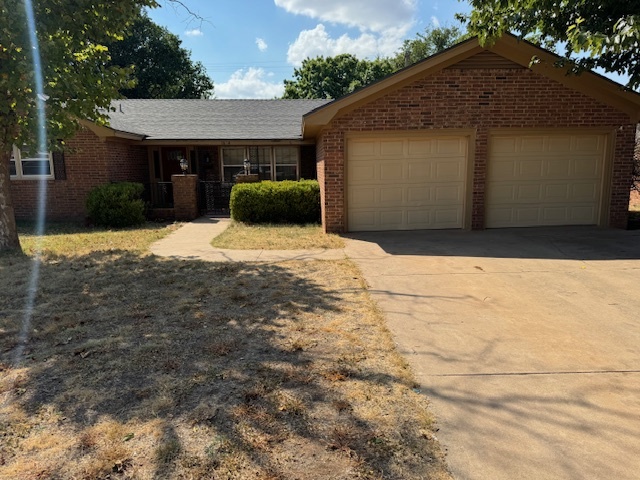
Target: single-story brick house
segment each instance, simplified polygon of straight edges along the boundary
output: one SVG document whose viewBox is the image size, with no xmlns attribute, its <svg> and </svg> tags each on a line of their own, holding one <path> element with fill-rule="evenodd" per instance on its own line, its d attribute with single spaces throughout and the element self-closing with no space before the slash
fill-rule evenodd
<svg viewBox="0 0 640 480">
<path fill-rule="evenodd" d="M 596 225 L 622 228 L 626 227 L 636 127 L 640 119 L 640 96 L 597 74 L 566 75 L 566 69 L 554 66 L 557 56 L 507 34 L 490 47 L 481 47 L 476 39 L 470 39 L 339 100 L 118 100 L 109 128 L 90 125 L 70 141 L 64 160 L 52 158 L 48 204 L 50 217 L 83 214 L 84 195 L 96 183 L 129 179 L 157 185 L 169 181 L 170 174 L 179 172 L 176 158 L 188 158 L 190 171 L 204 182 L 229 182 L 241 168 L 245 157 L 264 178 L 318 178 L 321 188 L 323 226 L 330 232 L 403 229 L 468 228 L 472 229 L 554 225 Z M 16 178 L 13 185 L 14 204 L 19 217 L 32 214 L 35 190 L 27 179 Z M 531 66 L 532 56 L 542 61 Z"/>
</svg>

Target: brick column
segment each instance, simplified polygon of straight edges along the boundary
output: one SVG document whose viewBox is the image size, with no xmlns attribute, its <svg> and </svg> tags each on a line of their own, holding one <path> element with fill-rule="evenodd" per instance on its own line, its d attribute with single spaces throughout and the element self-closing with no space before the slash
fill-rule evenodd
<svg viewBox="0 0 640 480">
<path fill-rule="evenodd" d="M 199 216 L 197 192 L 197 183 L 198 179 L 197 175 L 183 175 L 177 174 L 171 176 L 173 187 L 173 192 L 175 219 L 182 221 L 190 221 L 195 219 Z"/>
</svg>

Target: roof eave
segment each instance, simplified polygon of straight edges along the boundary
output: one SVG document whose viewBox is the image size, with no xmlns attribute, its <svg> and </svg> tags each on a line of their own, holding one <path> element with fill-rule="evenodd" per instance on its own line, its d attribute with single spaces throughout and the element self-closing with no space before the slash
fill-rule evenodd
<svg viewBox="0 0 640 480">
<path fill-rule="evenodd" d="M 593 72 L 585 71 L 579 76 L 569 74 L 571 67 L 561 68 L 555 66 L 560 57 L 550 52 L 518 38 L 511 34 L 505 34 L 492 45 L 484 47 L 480 46 L 477 38 L 472 38 L 400 71 L 380 81 L 317 109 L 303 116 L 303 138 L 314 138 L 331 120 L 360 106 L 370 102 L 392 91 L 407 85 L 418 79 L 433 74 L 485 50 L 491 51 L 521 65 L 615 108 L 629 115 L 631 122 L 636 123 L 640 121 L 640 94 L 626 90 L 622 86 Z M 533 57 L 540 58 L 540 62 L 530 65 Z"/>
<path fill-rule="evenodd" d="M 102 139 L 111 138 L 119 138 L 138 141 L 144 140 L 148 136 L 142 134 L 118 130 L 108 126 L 102 126 L 88 120 L 79 120 L 80 125 L 88 129 Z"/>
</svg>

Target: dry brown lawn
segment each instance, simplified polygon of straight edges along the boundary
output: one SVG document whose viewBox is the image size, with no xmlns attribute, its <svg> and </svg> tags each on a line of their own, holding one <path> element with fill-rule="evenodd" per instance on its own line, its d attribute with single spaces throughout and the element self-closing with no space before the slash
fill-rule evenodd
<svg viewBox="0 0 640 480">
<path fill-rule="evenodd" d="M 169 231 L 165 227 L 151 227 L 127 232 L 89 231 L 77 247 L 69 248 L 80 230 L 60 242 L 47 238 L 29 336 L 20 359 L 15 359 L 33 261 L 27 256 L 5 255 L 0 258 L 0 479 L 426 479 L 449 479 L 425 397 L 419 394 L 353 264 L 347 261 L 268 264 L 221 264 L 158 258 L 141 252 L 141 248 Z"/>
<path fill-rule="evenodd" d="M 316 249 L 329 249 L 344 248 L 344 241 L 340 236 L 333 234 L 325 234 L 320 226 L 315 224 L 305 225 L 286 225 L 260 224 L 250 225 L 239 222 L 233 222 L 222 234 L 212 240 L 212 246 L 220 248 L 246 250 L 256 249 L 275 250 Z"/>
</svg>

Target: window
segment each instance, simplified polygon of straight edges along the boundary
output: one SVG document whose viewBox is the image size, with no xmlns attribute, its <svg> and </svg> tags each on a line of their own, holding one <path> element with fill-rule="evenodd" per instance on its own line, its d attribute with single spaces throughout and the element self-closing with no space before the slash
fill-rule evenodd
<svg viewBox="0 0 640 480">
<path fill-rule="evenodd" d="M 299 151 L 297 147 L 274 147 L 275 167 L 275 180 L 281 181 L 282 180 L 297 180 L 298 162 L 298 153 Z"/>
<path fill-rule="evenodd" d="M 222 147 L 222 159 L 223 179 L 227 182 L 233 182 L 236 174 L 244 172 L 244 160 L 249 159 L 251 166 L 251 173 L 259 174 L 261 180 L 273 180 L 277 181 L 286 180 L 298 180 L 299 148 L 295 146 L 279 146 L 275 147 L 265 146 L 254 146 L 252 147 Z"/>
<path fill-rule="evenodd" d="M 29 154 L 28 150 L 21 150 L 14 145 L 10 162 L 10 176 L 15 179 L 44 178 L 53 178 L 53 159 L 50 152 L 40 152 L 33 154 Z"/>
<path fill-rule="evenodd" d="M 228 182 L 233 182 L 236 175 L 244 171 L 245 147 L 224 147 L 222 150 L 223 181 Z"/>
</svg>

